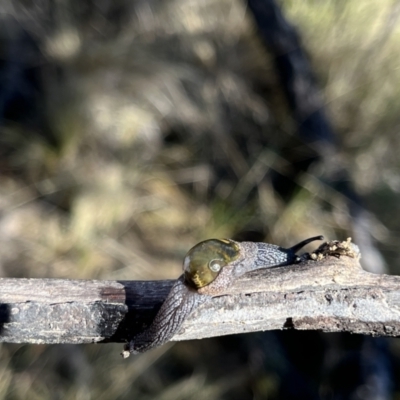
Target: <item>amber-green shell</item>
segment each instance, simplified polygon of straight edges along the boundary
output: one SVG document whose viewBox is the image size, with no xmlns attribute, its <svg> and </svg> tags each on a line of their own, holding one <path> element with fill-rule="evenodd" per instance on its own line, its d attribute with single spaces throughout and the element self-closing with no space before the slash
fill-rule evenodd
<svg viewBox="0 0 400 400">
<path fill-rule="evenodd" d="M 240 251 L 238 243 L 228 239 L 210 239 L 199 243 L 189 250 L 184 259 L 183 267 L 185 279 L 188 283 L 196 288 L 204 287 L 214 281 L 221 271 L 223 267 L 235 260 L 239 257 Z"/>
</svg>

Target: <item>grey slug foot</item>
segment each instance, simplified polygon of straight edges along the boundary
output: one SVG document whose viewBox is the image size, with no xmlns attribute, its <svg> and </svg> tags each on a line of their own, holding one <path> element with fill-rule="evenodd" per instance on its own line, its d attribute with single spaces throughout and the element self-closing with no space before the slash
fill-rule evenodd
<svg viewBox="0 0 400 400">
<path fill-rule="evenodd" d="M 184 321 L 191 312 L 208 298 L 208 296 L 200 295 L 194 290 L 185 284 L 183 276 L 181 276 L 172 287 L 170 292 L 167 297 L 150 326 L 131 341 L 125 350 L 132 354 L 136 354 L 144 352 L 168 342 L 181 327 Z M 125 357 L 128 355 L 124 351 L 123 356 Z"/>
</svg>

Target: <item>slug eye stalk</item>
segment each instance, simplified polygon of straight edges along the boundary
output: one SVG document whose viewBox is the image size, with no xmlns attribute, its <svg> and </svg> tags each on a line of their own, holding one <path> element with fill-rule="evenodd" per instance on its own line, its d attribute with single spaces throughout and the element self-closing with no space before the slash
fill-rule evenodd
<svg viewBox="0 0 400 400">
<path fill-rule="evenodd" d="M 304 240 L 290 248 L 288 250 L 294 254 L 296 253 L 302 248 L 313 241 L 322 240 L 324 239 L 324 236 L 320 235 L 318 236 L 317 236 Z"/>
</svg>

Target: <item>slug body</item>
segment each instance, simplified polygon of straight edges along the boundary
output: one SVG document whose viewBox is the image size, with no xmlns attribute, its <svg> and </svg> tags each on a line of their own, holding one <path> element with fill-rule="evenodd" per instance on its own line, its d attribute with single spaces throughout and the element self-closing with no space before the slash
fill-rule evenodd
<svg viewBox="0 0 400 400">
<path fill-rule="evenodd" d="M 316 240 L 323 240 L 323 235 L 307 239 L 288 249 L 273 244 L 250 242 L 238 242 L 228 239 L 210 239 L 197 244 L 185 256 L 183 264 L 183 274 L 175 283 L 152 323 L 148 328 L 132 339 L 126 349 L 134 354 L 146 351 L 163 344 L 170 340 L 180 328 L 188 315 L 197 307 L 211 297 L 223 295 L 237 278 L 251 271 L 264 268 L 271 268 L 298 263 L 302 259 L 295 253 L 307 244 Z"/>
</svg>

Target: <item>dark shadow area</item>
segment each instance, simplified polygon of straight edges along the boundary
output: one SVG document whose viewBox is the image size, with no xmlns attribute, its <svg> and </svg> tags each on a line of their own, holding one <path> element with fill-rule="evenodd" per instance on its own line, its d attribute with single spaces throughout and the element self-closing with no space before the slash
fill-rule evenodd
<svg viewBox="0 0 400 400">
<path fill-rule="evenodd" d="M 10 322 L 10 317 L 11 313 L 10 306 L 7 304 L 0 304 L 0 335 L 1 337 L 4 329 L 4 325 Z"/>
<path fill-rule="evenodd" d="M 386 338 L 375 338 L 367 336 L 357 335 L 342 334 L 335 337 L 339 342 L 331 342 L 335 348 L 340 342 L 340 347 L 336 348 L 336 357 L 332 357 L 333 361 L 329 366 L 322 387 L 322 392 L 325 397 L 334 400 L 344 400 L 348 399 L 363 400 L 386 399 L 390 399 L 397 383 L 394 377 L 394 366 L 393 357 L 390 353 L 389 342 Z M 328 338 L 333 336 L 328 334 Z M 334 348 L 330 350 L 335 352 Z"/>
<path fill-rule="evenodd" d="M 166 286 L 154 285 L 155 281 L 144 281 L 140 283 L 140 287 L 131 285 L 126 281 L 117 281 L 124 286 L 125 300 L 125 307 L 117 315 L 115 312 L 115 306 L 113 306 L 113 311 L 108 313 L 107 321 L 113 320 L 117 323 L 119 321 L 118 326 L 114 333 L 110 336 L 110 327 L 115 326 L 115 324 L 108 324 L 105 326 L 98 326 L 102 336 L 109 336 L 109 339 L 104 340 L 102 343 L 113 342 L 119 342 L 124 343 L 128 342 L 144 330 L 150 325 L 168 294 L 174 281 L 171 281 L 171 286 Z"/>
</svg>

